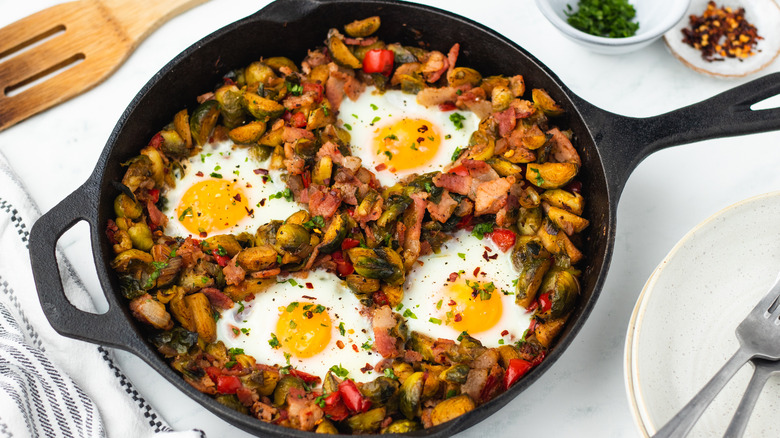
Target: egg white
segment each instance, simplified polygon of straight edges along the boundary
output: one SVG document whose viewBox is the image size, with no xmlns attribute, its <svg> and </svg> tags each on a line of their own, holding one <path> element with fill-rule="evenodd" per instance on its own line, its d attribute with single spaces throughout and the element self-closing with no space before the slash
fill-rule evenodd
<svg viewBox="0 0 780 438">
<path fill-rule="evenodd" d="M 493 283 L 496 289 L 493 293 L 500 296 L 503 308 L 501 317 L 495 325 L 489 329 L 478 333 L 468 333 L 473 337 L 481 341 L 486 347 L 496 347 L 518 341 L 529 326 L 532 315 L 523 308 L 515 303 L 515 288 L 513 281 L 519 276 L 511 261 L 510 252 L 503 253 L 487 236 L 480 240 L 465 231 L 458 231 L 442 248 L 441 253 L 422 256 L 407 276 L 404 298 L 399 313 L 405 315 L 409 329 L 436 338 L 454 339 L 461 335 L 459 331 L 447 325 L 441 316 L 447 307 L 447 299 L 442 292 L 449 279 L 450 273 L 460 273 L 460 279 Z M 477 268 L 480 270 L 474 275 Z M 508 334 L 502 335 L 505 330 Z"/>
<path fill-rule="evenodd" d="M 348 130 L 351 136 L 351 146 L 353 155 L 361 158 L 364 166 L 375 173 L 379 182 L 386 186 L 390 186 L 414 172 L 419 174 L 442 170 L 444 166 L 450 163 L 453 153 L 458 147 L 463 148 L 467 147 L 471 134 L 478 129 L 480 118 L 471 111 L 440 111 L 437 106 L 428 108 L 417 103 L 416 96 L 397 90 L 386 90 L 383 94 L 373 86 L 368 86 L 355 102 L 347 98 L 341 103 L 338 118 L 342 127 Z M 378 159 L 373 149 L 374 137 L 384 126 L 390 125 L 405 118 L 426 120 L 438 128 L 441 136 L 441 143 L 437 154 L 428 162 L 420 163 L 419 167 L 391 172 L 390 168 L 375 170 L 385 162 Z M 462 128 L 458 129 L 449 117 L 456 112 L 464 117 Z"/>
<path fill-rule="evenodd" d="M 339 278 L 323 271 L 311 271 L 306 279 L 277 278 L 276 283 L 250 301 L 242 303 L 223 313 L 217 324 L 217 336 L 229 348 L 243 348 L 246 354 L 252 355 L 259 363 L 283 365 L 288 363 L 299 370 L 322 377 L 335 364 L 349 371 L 348 377 L 359 382 L 366 382 L 378 377 L 374 371 L 361 371 L 367 364 L 374 367 L 383 357 L 369 348 L 373 343 L 372 329 L 367 317 L 361 314 L 363 307 L 355 296 Z M 292 302 L 320 304 L 326 308 L 332 322 L 330 342 L 318 353 L 308 358 L 286 357 L 282 348 L 273 348 L 269 342 L 283 308 Z M 343 322 L 344 334 L 340 331 L 339 324 Z M 339 347 L 338 341 L 342 342 L 343 348 Z"/>
<path fill-rule="evenodd" d="M 277 170 L 269 170 L 267 175 L 255 173 L 256 169 L 268 170 L 270 158 L 262 162 L 256 161 L 250 154 L 250 148 L 235 145 L 231 140 L 204 145 L 201 153 L 181 162 L 183 171 L 177 175 L 175 187 L 169 189 L 166 193 L 167 202 L 162 212 L 168 217 L 169 221 L 165 228 L 166 234 L 173 236 L 187 236 L 193 234 L 179 222 L 177 209 L 186 191 L 195 184 L 207 179 L 219 179 L 212 176 L 212 173 L 221 175 L 223 180 L 234 181 L 244 192 L 248 199 L 247 205 L 252 211 L 230 228 L 209 234 L 237 234 L 245 231 L 252 233 L 260 226 L 274 220 L 283 220 L 300 209 L 296 202 L 286 200 L 283 196 L 271 200 L 271 196 L 284 191 L 286 187 L 281 178 L 282 172 Z"/>
</svg>

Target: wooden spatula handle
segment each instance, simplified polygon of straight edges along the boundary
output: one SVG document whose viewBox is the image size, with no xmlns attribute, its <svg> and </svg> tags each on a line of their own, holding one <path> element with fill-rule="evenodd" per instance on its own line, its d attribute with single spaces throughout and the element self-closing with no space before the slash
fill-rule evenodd
<svg viewBox="0 0 780 438">
<path fill-rule="evenodd" d="M 142 2 L 135 0 L 98 0 L 115 18 L 119 27 L 123 30 L 127 37 L 137 44 L 141 41 L 150 33 L 162 24 L 174 16 L 197 5 L 204 3 L 209 0 L 157 0 Z"/>
</svg>

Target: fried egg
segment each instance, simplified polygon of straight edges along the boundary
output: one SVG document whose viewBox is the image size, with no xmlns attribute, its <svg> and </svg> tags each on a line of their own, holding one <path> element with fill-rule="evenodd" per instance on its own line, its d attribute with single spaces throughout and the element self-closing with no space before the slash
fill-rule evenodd
<svg viewBox="0 0 780 438">
<path fill-rule="evenodd" d="M 281 172 L 267 170 L 270 159 L 260 162 L 254 159 L 249 148 L 236 146 L 230 141 L 206 144 L 200 154 L 183 161 L 182 167 L 178 173 L 175 187 L 169 189 L 166 194 L 167 203 L 163 213 L 169 218 L 165 233 L 174 236 L 185 236 L 190 235 L 204 237 L 215 234 L 254 232 L 257 227 L 272 220 L 282 220 L 300 209 L 292 199 L 281 177 Z"/>
<path fill-rule="evenodd" d="M 420 174 L 439 170 L 452 161 L 452 156 L 456 149 L 467 147 L 471 135 L 479 126 L 479 117 L 470 111 L 440 111 L 437 106 L 428 108 L 416 102 L 416 96 L 396 90 L 388 90 L 382 93 L 370 85 L 355 101 L 346 98 L 341 104 L 338 117 L 342 126 L 350 132 L 353 155 L 361 158 L 363 165 L 370 170 L 376 171 L 377 178 L 384 186 L 391 186 L 404 177 L 413 173 Z"/>
<path fill-rule="evenodd" d="M 376 376 L 373 367 L 383 358 L 373 350 L 372 329 L 367 317 L 360 315 L 363 307 L 355 296 L 339 278 L 322 271 L 311 271 L 306 279 L 279 278 L 266 290 L 250 301 L 234 306 L 232 310 L 223 311 L 217 325 L 217 336 L 229 348 L 242 348 L 246 354 L 252 355 L 258 362 L 283 366 L 289 364 L 301 371 L 323 377 L 331 367 L 337 366 L 349 372 L 348 377 L 360 382 L 372 381 Z"/>
<path fill-rule="evenodd" d="M 441 253 L 421 256 L 407 276 L 404 299 L 396 310 L 406 318 L 409 329 L 436 338 L 455 339 L 464 331 L 488 347 L 496 347 L 520 340 L 531 321 L 532 314 L 516 304 L 513 281 L 519 276 L 511 261 L 510 252 L 504 253 L 487 237 L 479 240 L 465 231 L 459 231 L 442 248 Z"/>
</svg>

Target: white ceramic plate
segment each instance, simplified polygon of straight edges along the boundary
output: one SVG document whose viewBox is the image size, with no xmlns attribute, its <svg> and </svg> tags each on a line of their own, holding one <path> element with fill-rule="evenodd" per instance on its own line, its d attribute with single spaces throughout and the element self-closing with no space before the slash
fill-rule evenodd
<svg viewBox="0 0 780 438">
<path fill-rule="evenodd" d="M 674 247 L 648 280 L 638 300 L 629 324 L 625 349 L 625 380 L 629 401 L 635 421 L 642 435 L 651 436 L 694 396 L 737 349 L 739 345 L 734 333 L 737 325 L 766 293 L 780 271 L 780 191 L 745 200 L 722 210 L 694 228 Z M 691 437 L 722 437 L 752 374 L 752 366 L 746 365 L 737 374 L 710 406 L 692 431 Z M 770 380 L 759 398 L 746 432 L 749 437 L 780 437 L 780 377 L 774 376 Z"/>
<path fill-rule="evenodd" d="M 757 53 L 741 61 L 735 58 L 728 58 L 722 61 L 709 62 L 702 59 L 700 51 L 682 42 L 683 36 L 681 31 L 689 26 L 689 15 L 701 15 L 707 7 L 708 0 L 692 0 L 683 19 L 663 35 L 666 45 L 675 57 L 688 67 L 698 72 L 717 77 L 727 78 L 740 77 L 755 73 L 772 64 L 780 52 L 780 7 L 775 0 L 716 0 L 717 7 L 728 6 L 735 8 L 744 7 L 746 20 L 755 26 L 758 33 L 763 39 L 758 41 L 755 49 Z"/>
</svg>

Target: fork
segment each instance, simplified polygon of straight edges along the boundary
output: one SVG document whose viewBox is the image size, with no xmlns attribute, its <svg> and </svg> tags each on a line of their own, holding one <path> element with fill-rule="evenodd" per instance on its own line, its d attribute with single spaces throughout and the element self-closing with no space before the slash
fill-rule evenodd
<svg viewBox="0 0 780 438">
<path fill-rule="evenodd" d="M 143 2 L 136 0 L 80 0 L 53 6 L 10 24 L 0 30 L 0 131 L 43 110 L 69 99 L 95 86 L 117 69 L 144 38 L 160 25 L 175 15 L 208 0 L 152 0 Z"/>
<path fill-rule="evenodd" d="M 749 383 L 746 391 L 723 437 L 739 437 L 743 436 L 745 430 L 756 402 L 762 390 L 770 376 L 780 372 L 780 361 L 770 361 L 758 359 L 754 359 L 753 363 L 755 367 L 753 375 Z"/>
<path fill-rule="evenodd" d="M 780 293 L 780 274 L 769 291 L 739 325 L 736 329 L 736 336 L 740 344 L 739 348 L 734 354 L 697 394 L 665 425 L 653 436 L 657 438 L 676 437 L 685 437 L 693 426 L 718 393 L 733 376 L 749 359 L 756 358 L 774 360 L 780 359 L 780 330 L 778 297 Z"/>
</svg>

